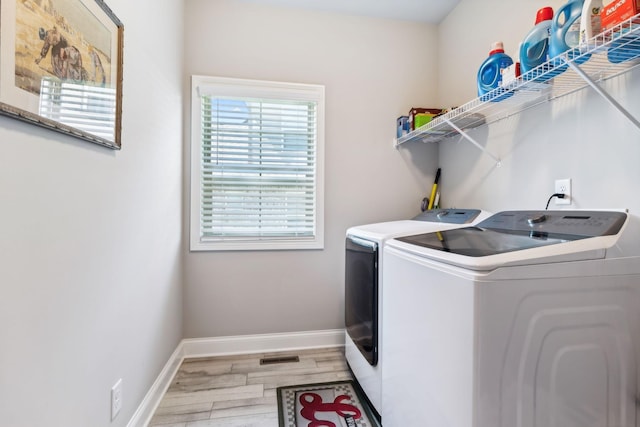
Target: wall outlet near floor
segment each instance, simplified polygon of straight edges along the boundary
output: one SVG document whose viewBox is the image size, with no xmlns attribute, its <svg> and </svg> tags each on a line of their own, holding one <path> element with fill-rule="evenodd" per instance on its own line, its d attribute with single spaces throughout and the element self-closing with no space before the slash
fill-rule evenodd
<svg viewBox="0 0 640 427">
<path fill-rule="evenodd" d="M 111 389 L 111 420 L 114 420 L 122 408 L 122 379 L 119 379 L 113 386 Z"/>
<path fill-rule="evenodd" d="M 568 205 L 572 204 L 571 191 L 571 178 L 566 179 L 559 179 L 555 180 L 555 189 L 554 193 L 562 193 L 566 195 L 563 199 L 555 197 L 555 205 Z"/>
</svg>

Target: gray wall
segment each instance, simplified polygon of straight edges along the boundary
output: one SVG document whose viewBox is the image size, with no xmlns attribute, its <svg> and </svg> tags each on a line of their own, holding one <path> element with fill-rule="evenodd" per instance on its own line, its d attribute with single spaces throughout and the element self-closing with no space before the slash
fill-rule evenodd
<svg viewBox="0 0 640 427">
<path fill-rule="evenodd" d="M 206 337 L 343 328 L 344 237 L 346 229 L 351 225 L 410 217 L 418 213 L 421 198 L 429 191 L 437 165 L 438 146 L 419 144 L 400 150 L 393 148 L 396 118 L 415 106 L 431 106 L 436 99 L 436 27 L 422 24 L 265 7 L 235 0 L 187 0 L 186 7 L 185 71 L 187 75 L 197 74 L 320 84 L 326 85 L 326 120 L 325 249 L 317 251 L 251 252 L 190 252 L 186 256 L 184 320 L 186 337 Z"/>
<path fill-rule="evenodd" d="M 555 179 L 572 178 L 574 202 L 569 208 L 592 209 L 629 208 L 635 216 L 640 212 L 640 199 L 636 190 L 640 177 L 638 162 L 640 158 L 640 130 L 589 88 L 532 109 L 520 115 L 471 131 L 470 135 L 502 160 L 502 166 L 497 168 L 494 161 L 464 140 L 453 138 L 440 143 L 440 163 L 443 169 L 442 190 L 443 203 L 449 206 L 469 205 L 496 211 L 507 209 L 544 209 L 547 199 L 553 192 Z M 545 1 L 522 1 L 522 7 L 510 7 L 509 20 L 498 14 L 486 14 L 486 19 L 478 20 L 478 6 L 474 0 L 463 0 L 457 8 L 440 26 L 439 35 L 443 49 L 440 67 L 441 85 L 440 99 L 451 97 L 453 103 L 463 103 L 475 97 L 475 73 L 487 54 L 492 40 L 504 40 L 508 53 L 516 54 L 518 44 L 532 27 L 536 10 L 549 3 Z M 640 73 L 636 70 L 602 85 L 636 117 L 640 117 Z M 503 3 L 497 0 L 482 3 L 482 9 L 498 10 Z M 550 4 L 555 7 L 565 2 L 555 1 Z M 460 28 L 467 29 L 461 35 Z"/>
<path fill-rule="evenodd" d="M 182 65 L 183 5 L 181 0 L 164 1 L 161 8 L 155 1 L 108 0 L 108 4 L 125 25 L 124 69 L 123 150 L 116 152 L 0 116 L 0 220 L 0 424 L 13 427 L 54 426 L 125 426 L 182 337 L 181 238 L 182 204 Z M 114 422 L 110 421 L 110 388 L 119 378 L 123 379 L 123 410 Z"/>
</svg>

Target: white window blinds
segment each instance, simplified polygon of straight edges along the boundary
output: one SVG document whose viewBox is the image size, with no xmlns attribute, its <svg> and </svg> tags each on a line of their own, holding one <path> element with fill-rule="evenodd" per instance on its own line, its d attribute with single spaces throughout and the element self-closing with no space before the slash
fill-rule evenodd
<svg viewBox="0 0 640 427">
<path fill-rule="evenodd" d="M 223 79 L 223 85 L 201 83 L 196 89 L 198 108 L 198 156 L 196 167 L 198 175 L 198 246 L 204 246 L 208 249 L 241 249 L 316 248 L 323 243 L 320 234 L 322 228 L 319 194 L 321 171 L 319 159 L 322 115 L 323 106 L 317 86 L 309 86 L 309 93 L 305 93 L 306 87 L 266 82 L 240 81 Z"/>
</svg>

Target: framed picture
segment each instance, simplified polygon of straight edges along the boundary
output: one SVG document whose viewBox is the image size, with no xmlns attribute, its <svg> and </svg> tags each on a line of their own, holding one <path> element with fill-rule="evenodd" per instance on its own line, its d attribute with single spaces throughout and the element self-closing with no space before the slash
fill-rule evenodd
<svg viewBox="0 0 640 427">
<path fill-rule="evenodd" d="M 0 0 L 0 113 L 21 120 L 115 149 L 121 149 L 123 25 L 102 0 Z"/>
</svg>

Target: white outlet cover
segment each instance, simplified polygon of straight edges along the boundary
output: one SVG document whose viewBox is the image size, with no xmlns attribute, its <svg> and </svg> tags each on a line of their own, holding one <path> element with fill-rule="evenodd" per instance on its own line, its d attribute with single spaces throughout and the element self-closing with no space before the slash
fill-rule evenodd
<svg viewBox="0 0 640 427">
<path fill-rule="evenodd" d="M 111 390 L 111 420 L 114 420 L 119 413 L 122 408 L 123 403 L 122 398 L 122 379 L 119 379 L 114 385 Z"/>
<path fill-rule="evenodd" d="M 568 205 L 572 204 L 571 185 L 571 181 L 570 177 L 565 179 L 559 179 L 555 180 L 555 184 L 554 193 L 564 193 L 566 197 L 562 199 L 555 197 L 555 205 Z"/>
</svg>

